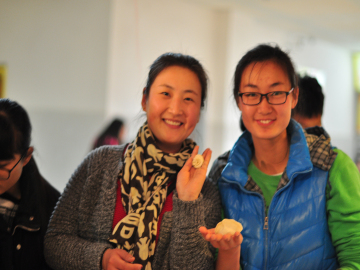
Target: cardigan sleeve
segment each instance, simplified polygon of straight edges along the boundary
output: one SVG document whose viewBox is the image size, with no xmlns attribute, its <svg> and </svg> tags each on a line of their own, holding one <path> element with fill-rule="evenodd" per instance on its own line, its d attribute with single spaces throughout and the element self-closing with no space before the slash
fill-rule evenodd
<svg viewBox="0 0 360 270">
<path fill-rule="evenodd" d="M 119 159 L 117 155 L 109 155 L 110 151 L 104 148 L 98 148 L 88 155 L 88 156 L 76 170 L 70 179 L 52 215 L 44 242 L 45 248 L 44 252 L 46 260 L 53 269 L 78 269 L 97 270 L 101 269 L 101 261 L 104 251 L 112 246 L 107 240 L 111 230 L 112 211 L 115 210 L 110 207 L 112 199 L 107 187 L 109 182 L 105 180 L 99 181 L 101 179 L 111 178 L 114 173 L 113 169 L 107 169 L 102 166 L 100 160 L 106 160 L 107 164 L 111 163 L 114 164 L 114 159 Z"/>
<path fill-rule="evenodd" d="M 327 186 L 327 202 L 326 204 L 328 216 L 328 222 L 333 244 L 336 250 L 338 260 L 340 265 L 340 269 L 345 270 L 360 269 L 360 197 L 360 176 L 359 171 L 350 157 L 340 150 L 334 149 L 338 154 L 329 173 L 329 182 Z"/>
<path fill-rule="evenodd" d="M 214 228 L 219 221 L 221 221 L 221 205 L 220 196 L 217 189 L 214 184 L 208 181 L 205 181 L 202 192 L 197 200 L 186 202 L 178 199 L 176 191 L 173 198 L 173 219 L 170 244 L 170 269 L 202 269 L 206 270 L 210 269 L 214 269 L 214 259 L 215 249 L 204 239 L 199 231 L 199 226 L 204 226 L 208 228 Z"/>
</svg>

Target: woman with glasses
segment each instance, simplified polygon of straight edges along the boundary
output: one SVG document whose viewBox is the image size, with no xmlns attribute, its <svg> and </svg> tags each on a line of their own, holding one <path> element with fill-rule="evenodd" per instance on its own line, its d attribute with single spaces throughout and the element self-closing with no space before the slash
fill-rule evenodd
<svg viewBox="0 0 360 270">
<path fill-rule="evenodd" d="M 40 174 L 34 159 L 32 156 L 33 148 L 30 144 L 31 136 L 31 125 L 27 112 L 17 103 L 8 99 L 0 99 L 0 269 L 52 269 L 46 265 L 43 253 L 43 240 L 51 214 L 60 195 Z"/>
<path fill-rule="evenodd" d="M 222 199 L 225 217 L 234 219 L 243 224 L 243 243 L 236 248 L 241 249 L 240 262 L 242 270 L 253 269 L 360 269 L 360 179 L 359 172 L 350 158 L 342 151 L 331 146 L 329 137 L 322 128 L 315 128 L 304 131 L 298 123 L 291 119 L 291 110 L 296 106 L 298 99 L 298 89 L 295 71 L 289 56 L 278 47 L 262 44 L 246 53 L 238 63 L 235 71 L 233 94 L 241 113 L 243 133 L 233 147 L 231 151 L 219 157 L 213 166 L 210 176 L 218 185 Z M 216 245 L 216 240 L 221 239 L 221 235 L 214 235 L 213 230 L 201 229 L 206 239 Z M 227 263 L 234 265 L 239 262 L 238 258 L 230 257 Z"/>
</svg>

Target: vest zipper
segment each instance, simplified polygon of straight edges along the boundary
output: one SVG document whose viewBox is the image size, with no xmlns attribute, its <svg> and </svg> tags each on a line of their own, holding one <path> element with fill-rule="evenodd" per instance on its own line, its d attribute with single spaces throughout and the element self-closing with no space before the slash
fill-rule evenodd
<svg viewBox="0 0 360 270">
<path fill-rule="evenodd" d="M 262 229 L 267 230 L 268 230 L 268 218 L 266 215 L 264 223 L 264 228 Z"/>
<path fill-rule="evenodd" d="M 265 215 L 264 224 L 263 230 L 264 230 L 265 245 L 265 249 L 264 266 L 264 270 L 268 269 L 267 268 L 268 249 L 268 217 L 269 216 Z"/>
</svg>

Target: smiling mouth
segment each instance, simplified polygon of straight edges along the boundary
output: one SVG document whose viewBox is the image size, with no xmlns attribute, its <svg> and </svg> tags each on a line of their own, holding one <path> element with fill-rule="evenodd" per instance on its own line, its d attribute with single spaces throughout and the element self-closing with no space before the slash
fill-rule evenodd
<svg viewBox="0 0 360 270">
<path fill-rule="evenodd" d="M 165 119 L 165 121 L 164 119 L 165 123 L 172 125 L 179 126 L 183 124 L 181 122 L 169 120 Z"/>
<path fill-rule="evenodd" d="M 273 120 L 259 120 L 259 122 L 263 124 L 267 124 L 271 122 Z"/>
</svg>

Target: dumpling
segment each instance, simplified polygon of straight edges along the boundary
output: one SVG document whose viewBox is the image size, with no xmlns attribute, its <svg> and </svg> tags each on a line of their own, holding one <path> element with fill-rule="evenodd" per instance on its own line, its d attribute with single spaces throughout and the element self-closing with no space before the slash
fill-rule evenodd
<svg viewBox="0 0 360 270">
<path fill-rule="evenodd" d="M 192 162 L 192 166 L 196 168 L 197 169 L 201 167 L 204 161 L 204 159 L 202 155 L 197 154 L 194 158 Z"/>
<path fill-rule="evenodd" d="M 244 229 L 243 228 L 242 224 L 238 222 L 233 219 L 224 219 L 220 222 L 219 222 L 215 228 L 215 233 L 224 235 L 229 233 L 233 235 L 236 232 L 240 232 Z"/>
</svg>

